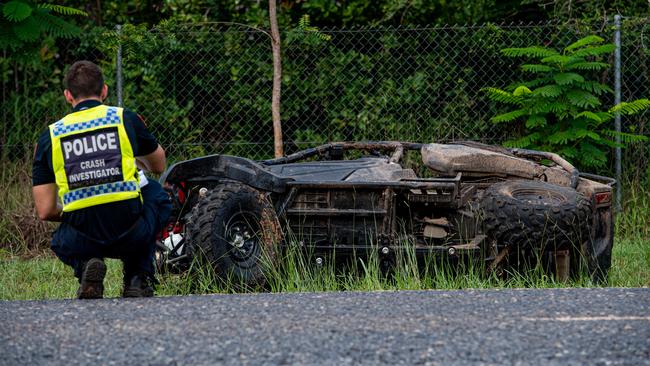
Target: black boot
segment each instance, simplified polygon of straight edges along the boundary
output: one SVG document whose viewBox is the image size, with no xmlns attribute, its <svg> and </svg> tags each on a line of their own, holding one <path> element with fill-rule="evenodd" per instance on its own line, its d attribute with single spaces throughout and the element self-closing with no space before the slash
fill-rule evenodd
<svg viewBox="0 0 650 366">
<path fill-rule="evenodd" d="M 124 282 L 123 297 L 153 297 L 154 293 L 153 282 L 150 275 L 143 274 L 131 276 L 129 278 L 125 278 Z"/>
<path fill-rule="evenodd" d="M 97 258 L 92 258 L 84 264 L 80 281 L 80 286 L 77 292 L 77 297 L 80 299 L 97 299 L 102 298 L 104 289 L 103 282 L 107 269 L 103 259 Z"/>
</svg>

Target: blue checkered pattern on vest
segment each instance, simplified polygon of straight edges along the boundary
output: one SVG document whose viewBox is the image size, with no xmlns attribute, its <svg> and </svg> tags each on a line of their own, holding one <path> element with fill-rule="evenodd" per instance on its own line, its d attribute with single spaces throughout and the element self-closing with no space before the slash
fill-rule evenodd
<svg viewBox="0 0 650 366">
<path fill-rule="evenodd" d="M 60 120 L 55 123 L 53 131 L 54 136 L 57 136 L 73 132 L 92 128 L 107 125 L 116 125 L 120 124 L 120 119 L 117 113 L 117 109 L 114 107 L 108 107 L 107 114 L 106 116 L 88 121 L 85 121 L 73 124 L 68 125 L 64 125 L 63 120 Z"/>
<path fill-rule="evenodd" d="M 66 205 L 77 200 L 99 195 L 120 192 L 125 192 L 136 191 L 139 189 L 137 182 L 117 182 L 81 188 L 74 190 L 64 194 L 63 199 L 64 205 Z"/>
</svg>

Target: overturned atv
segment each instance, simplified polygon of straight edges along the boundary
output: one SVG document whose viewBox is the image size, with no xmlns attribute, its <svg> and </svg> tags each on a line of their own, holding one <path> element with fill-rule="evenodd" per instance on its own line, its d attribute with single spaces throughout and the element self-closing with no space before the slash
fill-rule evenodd
<svg viewBox="0 0 650 366">
<path fill-rule="evenodd" d="M 444 145 L 397 142 L 329 143 L 274 160 L 258 161 L 226 155 L 213 155 L 180 162 L 170 167 L 160 180 L 168 189 L 175 204 L 171 221 L 161 235 L 157 257 L 159 265 L 184 269 L 195 259 L 212 266 L 220 278 L 230 277 L 251 286 L 264 283 L 265 271 L 285 245 L 298 243 L 318 261 L 375 252 L 388 264 L 398 250 L 404 250 L 405 237 L 419 258 L 437 257 L 453 263 L 457 258 L 472 258 L 483 263 L 487 271 L 500 271 L 537 261 L 561 280 L 576 275 L 584 268 L 597 281 L 605 280 L 610 266 L 613 241 L 613 221 L 611 204 L 613 179 L 579 172 L 570 164 L 555 154 L 530 150 L 508 149 L 471 142 Z"/>
</svg>

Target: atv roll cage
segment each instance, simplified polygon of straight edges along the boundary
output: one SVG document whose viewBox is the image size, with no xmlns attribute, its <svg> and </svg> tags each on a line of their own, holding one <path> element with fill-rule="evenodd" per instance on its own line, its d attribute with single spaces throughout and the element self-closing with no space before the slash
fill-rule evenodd
<svg viewBox="0 0 650 366">
<path fill-rule="evenodd" d="M 222 228 L 236 212 L 220 207 L 249 207 L 259 219 L 258 230 L 262 233 L 289 233 L 314 254 L 321 257 L 381 249 L 382 259 L 402 247 L 401 239 L 405 234 L 413 244 L 416 254 L 439 254 L 455 260 L 463 253 L 479 256 L 493 268 L 508 262 L 508 258 L 521 250 L 540 250 L 550 254 L 555 262 L 564 264 L 563 275 L 569 272 L 568 257 L 585 256 L 592 273 L 605 273 L 610 265 L 613 237 L 611 191 L 616 182 L 611 178 L 579 172 L 572 164 L 554 153 L 486 145 L 478 142 L 464 141 L 446 145 L 391 141 L 337 142 L 306 149 L 284 157 L 259 161 L 229 155 L 210 155 L 176 163 L 163 174 L 161 181 L 169 188 L 176 205 L 175 219 L 161 236 L 170 252 L 166 263 L 176 263 L 200 255 L 197 248 L 210 253 L 237 253 L 242 242 L 235 229 Z M 225 262 L 220 256 L 210 259 L 216 269 L 235 268 L 245 281 L 252 272 L 258 281 L 259 270 L 251 272 L 236 264 L 237 255 Z M 420 176 L 403 164 L 408 151 L 419 151 L 422 160 L 414 162 L 429 172 Z M 275 250 L 273 242 L 263 238 L 257 241 L 267 250 Z M 582 243 L 581 254 L 567 249 L 575 243 Z M 210 228 L 224 233 L 215 235 L 209 233 Z M 564 238 L 550 243 L 548 237 Z M 345 153 L 370 152 L 366 155 Z M 232 238 L 223 241 L 218 235 Z M 509 206 L 504 209 L 498 206 L 505 203 Z M 179 243 L 173 233 L 182 238 Z"/>
<path fill-rule="evenodd" d="M 317 156 L 335 157 L 340 159 L 344 151 L 352 150 L 371 151 L 392 151 L 389 161 L 396 163 L 399 162 L 404 154 L 404 150 L 420 150 L 425 144 L 419 143 L 390 141 L 380 141 L 376 142 L 339 142 L 326 144 L 300 151 L 285 157 L 261 161 L 261 163 L 268 166 L 282 164 L 293 163 Z M 470 141 L 460 141 L 453 144 L 468 146 L 496 152 L 512 156 L 531 160 L 539 163 L 545 160 L 550 161 L 566 170 L 571 176 L 570 186 L 576 189 L 580 172 L 570 163 L 558 155 L 554 153 L 523 149 L 510 149 L 492 146 Z"/>
</svg>

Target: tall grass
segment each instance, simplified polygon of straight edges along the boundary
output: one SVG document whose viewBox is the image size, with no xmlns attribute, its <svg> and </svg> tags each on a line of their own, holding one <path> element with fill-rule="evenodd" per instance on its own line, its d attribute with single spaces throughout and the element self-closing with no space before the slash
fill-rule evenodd
<svg viewBox="0 0 650 366">
<path fill-rule="evenodd" d="M 392 273 L 388 275 L 383 271 L 378 249 L 368 256 L 360 256 L 342 265 L 325 256 L 322 266 L 316 264 L 312 253 L 305 253 L 298 240 L 290 240 L 291 245 L 281 253 L 274 266 L 270 267 L 267 278 L 268 287 L 260 290 L 274 292 L 361 291 L 486 288 L 558 287 L 577 286 L 583 287 L 596 286 L 589 279 L 584 277 L 565 283 L 548 276 L 543 268 L 537 267 L 526 273 L 514 273 L 503 280 L 494 274 L 485 274 L 485 267 L 472 263 L 458 267 L 428 258 L 423 265 L 417 262 L 412 250 L 397 251 Z M 0 189 L 5 197 L 0 209 L 0 299 L 73 298 L 78 284 L 69 269 L 47 252 L 52 226 L 41 223 L 35 215 L 31 195 L 31 182 L 25 166 L 20 164 L 4 165 L 0 178 Z M 650 188 L 638 186 L 634 189 L 628 189 L 623 212 L 616 217 L 616 235 L 609 286 L 650 286 Z M 161 275 L 157 293 L 161 296 L 197 293 L 229 293 L 242 291 L 242 286 L 231 279 L 217 281 L 214 272 L 201 265 L 186 273 Z M 106 297 L 120 296 L 122 283 L 120 261 L 108 260 L 109 273 L 106 280 Z"/>
<path fill-rule="evenodd" d="M 391 270 L 387 272 L 382 266 L 382 258 L 378 250 L 362 256 L 355 256 L 351 258 L 335 260 L 325 258 L 321 264 L 317 264 L 314 254 L 307 251 L 296 241 L 292 241 L 274 265 L 268 268 L 265 288 L 246 289 L 249 291 L 296 292 L 349 291 L 381 291 L 445 289 L 522 288 L 530 287 L 541 288 L 552 288 L 578 286 L 583 287 L 596 286 L 586 275 L 568 282 L 558 281 L 539 264 L 525 272 L 512 272 L 504 279 L 493 273 L 486 274 L 486 269 L 481 262 L 462 257 L 458 263 L 447 262 L 432 256 L 419 261 L 414 254 L 414 250 L 406 244 L 402 244 L 403 249 L 396 252 L 392 264 Z M 243 286 L 232 279 L 216 280 L 214 272 L 204 267 L 197 267 L 198 270 L 179 275 L 163 275 L 159 295 L 171 295 L 197 293 L 233 293 L 242 291 Z"/>
<path fill-rule="evenodd" d="M 30 167 L 27 162 L 3 163 L 0 175 L 0 191 L 2 198 L 0 205 L 0 250 L 6 251 L 14 255 L 31 256 L 42 254 L 49 246 L 49 237 L 54 225 L 40 221 L 35 213 L 31 191 L 32 182 L 28 172 Z"/>
<path fill-rule="evenodd" d="M 650 187 L 641 185 L 634 189 L 625 189 L 626 195 L 623 206 L 623 212 L 617 216 L 615 228 L 616 236 L 610 276 L 610 282 L 616 285 L 629 287 L 650 286 Z"/>
<path fill-rule="evenodd" d="M 640 184 L 633 188 L 623 189 L 626 194 L 623 204 L 623 212 L 616 217 L 616 236 L 623 238 L 641 238 L 645 240 L 650 240 L 650 187 L 646 185 Z"/>
</svg>

